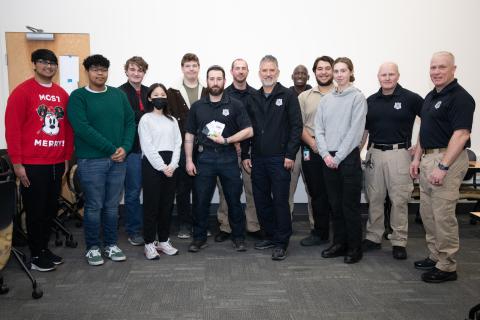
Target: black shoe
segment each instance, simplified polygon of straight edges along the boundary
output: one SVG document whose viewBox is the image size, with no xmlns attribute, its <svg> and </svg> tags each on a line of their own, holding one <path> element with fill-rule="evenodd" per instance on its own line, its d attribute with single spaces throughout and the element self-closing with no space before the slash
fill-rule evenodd
<svg viewBox="0 0 480 320">
<path fill-rule="evenodd" d="M 239 239 L 232 241 L 234 249 L 239 252 L 245 252 L 247 250 L 246 247 L 245 242 L 246 241 Z"/>
<path fill-rule="evenodd" d="M 361 248 L 356 248 L 358 249 L 349 249 L 346 254 L 344 258 L 344 263 L 351 264 L 358 262 L 362 259 L 363 255 Z"/>
<path fill-rule="evenodd" d="M 48 249 L 45 249 L 43 252 L 43 253 L 46 257 L 47 258 L 55 265 L 59 265 L 63 263 L 64 262 L 63 258 L 55 254 Z"/>
<path fill-rule="evenodd" d="M 273 248 L 275 246 L 274 243 L 270 240 L 262 240 L 260 241 L 255 243 L 255 249 L 260 250 L 268 249 L 269 248 Z"/>
<path fill-rule="evenodd" d="M 311 234 L 305 238 L 300 241 L 300 244 L 303 246 L 315 246 L 324 244 L 328 242 L 328 239 L 326 240 L 323 239 L 319 236 L 313 232 L 311 232 Z"/>
<path fill-rule="evenodd" d="M 279 261 L 284 260 L 286 257 L 286 249 L 279 247 L 275 247 L 272 252 L 272 260 Z"/>
<path fill-rule="evenodd" d="M 404 260 L 407 259 L 407 252 L 405 247 L 399 246 L 393 246 L 392 248 L 392 252 L 393 258 L 400 260 Z"/>
<path fill-rule="evenodd" d="M 257 240 L 263 240 L 265 237 L 265 233 L 260 228 L 260 230 L 252 232 L 247 232 L 247 235 Z"/>
<path fill-rule="evenodd" d="M 193 240 L 188 249 L 189 252 L 193 252 L 194 253 L 198 252 L 202 249 L 206 248 L 208 245 L 207 241 L 205 240 Z"/>
<path fill-rule="evenodd" d="M 341 244 L 333 244 L 333 245 L 326 249 L 322 251 L 321 256 L 324 258 L 332 258 L 336 257 L 343 256 L 346 254 L 346 246 Z"/>
<path fill-rule="evenodd" d="M 433 269 L 423 274 L 422 274 L 421 278 L 424 282 L 433 283 L 439 283 L 449 281 L 453 281 L 457 280 L 457 275 L 456 271 L 450 272 L 443 271 L 434 267 Z"/>
<path fill-rule="evenodd" d="M 217 242 L 223 242 L 230 238 L 230 235 L 232 234 L 223 231 L 219 231 L 219 233 L 215 236 L 214 241 Z"/>
<path fill-rule="evenodd" d="M 56 268 L 52 261 L 48 259 L 46 255 L 41 253 L 40 255 L 32 257 L 31 260 L 31 268 L 32 270 L 36 270 L 42 272 L 46 272 L 55 270 Z"/>
<path fill-rule="evenodd" d="M 436 261 L 434 261 L 427 257 L 426 259 L 417 261 L 414 262 L 414 266 L 416 269 L 425 270 L 430 270 L 434 268 L 436 264 Z"/>
<path fill-rule="evenodd" d="M 377 243 L 367 239 L 364 239 L 362 242 L 362 251 L 365 252 L 370 251 L 377 250 L 381 249 L 381 244 L 379 243 Z"/>
</svg>

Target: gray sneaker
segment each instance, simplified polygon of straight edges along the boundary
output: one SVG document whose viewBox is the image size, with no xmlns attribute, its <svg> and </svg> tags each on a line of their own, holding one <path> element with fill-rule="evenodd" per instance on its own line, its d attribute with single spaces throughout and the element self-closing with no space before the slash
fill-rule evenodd
<svg viewBox="0 0 480 320">
<path fill-rule="evenodd" d="M 113 261 L 124 261 L 126 260 L 126 256 L 125 255 L 120 248 L 116 245 L 111 245 L 104 248 L 104 254 L 105 256 Z"/>
<path fill-rule="evenodd" d="M 191 233 L 189 229 L 187 227 L 183 226 L 181 226 L 178 232 L 177 237 L 181 239 L 187 239 L 191 237 Z"/>
<path fill-rule="evenodd" d="M 89 265 L 96 266 L 101 265 L 105 262 L 104 261 L 101 255 L 100 250 L 98 246 L 92 246 L 87 252 L 85 256 Z"/>
<path fill-rule="evenodd" d="M 144 240 L 142 236 L 140 235 L 135 235 L 128 238 L 129 243 L 134 246 L 139 246 L 144 244 Z"/>
</svg>

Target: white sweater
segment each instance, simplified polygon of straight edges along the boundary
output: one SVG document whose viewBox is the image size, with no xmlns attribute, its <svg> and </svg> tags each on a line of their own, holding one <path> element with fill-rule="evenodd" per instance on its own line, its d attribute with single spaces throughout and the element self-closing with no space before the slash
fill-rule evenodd
<svg viewBox="0 0 480 320">
<path fill-rule="evenodd" d="M 142 116 L 138 126 L 138 130 L 141 148 L 143 154 L 149 161 L 153 168 L 160 171 L 164 170 L 169 165 L 177 169 L 180 155 L 180 150 L 182 142 L 180 130 L 176 119 L 171 120 L 165 116 L 150 112 Z M 159 154 L 159 151 L 172 151 L 173 153 L 171 162 L 167 165 Z"/>
</svg>

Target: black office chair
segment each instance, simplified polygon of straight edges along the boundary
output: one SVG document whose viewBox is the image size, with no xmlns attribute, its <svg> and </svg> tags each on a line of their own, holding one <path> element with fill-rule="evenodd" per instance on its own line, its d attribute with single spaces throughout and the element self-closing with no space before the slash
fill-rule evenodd
<svg viewBox="0 0 480 320">
<path fill-rule="evenodd" d="M 18 190 L 16 180 L 10 160 L 8 159 L 8 155 L 5 154 L 5 150 L 0 150 L 0 208 L 3 208 L 0 212 L 0 230 L 7 228 L 13 223 L 13 218 L 17 211 L 17 200 Z M 35 279 L 31 273 L 24 253 L 12 246 L 11 248 L 11 252 L 31 281 L 32 285 L 32 297 L 37 300 L 43 296 L 43 292 L 39 287 Z M 0 294 L 6 294 L 9 290 L 3 281 L 3 276 L 0 276 Z"/>
</svg>

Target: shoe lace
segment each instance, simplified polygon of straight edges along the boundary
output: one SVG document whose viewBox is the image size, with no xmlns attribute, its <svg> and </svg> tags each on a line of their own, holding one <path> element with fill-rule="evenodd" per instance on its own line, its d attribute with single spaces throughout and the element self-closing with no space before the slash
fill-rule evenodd
<svg viewBox="0 0 480 320">
<path fill-rule="evenodd" d="M 101 255 L 98 249 L 90 249 L 87 253 L 86 257 L 91 258 L 97 257 Z"/>
<path fill-rule="evenodd" d="M 117 253 L 121 253 L 121 252 L 120 248 L 116 245 L 111 245 L 113 246 L 108 247 L 106 251 L 107 251 L 109 255 L 115 254 Z"/>
<path fill-rule="evenodd" d="M 156 253 L 157 252 L 155 247 L 154 243 L 150 243 L 150 244 L 145 245 L 145 250 L 146 248 L 147 253 L 152 254 Z"/>
</svg>

